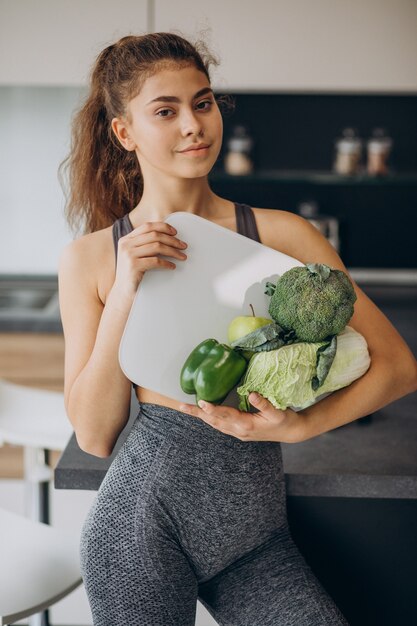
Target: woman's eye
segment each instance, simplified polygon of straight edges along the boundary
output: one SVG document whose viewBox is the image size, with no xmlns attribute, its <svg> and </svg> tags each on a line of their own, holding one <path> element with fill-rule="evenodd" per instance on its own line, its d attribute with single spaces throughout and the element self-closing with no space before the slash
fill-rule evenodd
<svg viewBox="0 0 417 626">
<path fill-rule="evenodd" d="M 168 115 L 165 115 L 167 113 L 173 112 L 169 109 L 164 109 L 159 111 L 155 114 L 158 116 L 164 117 L 168 117 Z M 160 115 L 160 114 L 165 114 L 164 115 Z"/>
<path fill-rule="evenodd" d="M 206 100 L 201 102 L 196 106 L 200 107 L 200 105 L 204 105 L 206 104 L 210 106 L 206 107 L 206 109 L 209 109 L 211 107 L 212 103 L 212 101 L 210 100 Z"/>
<path fill-rule="evenodd" d="M 198 103 L 196 106 L 199 110 L 210 110 L 211 106 L 214 102 L 211 100 L 206 100 Z M 157 112 L 156 115 L 160 117 L 166 118 L 171 116 L 170 113 L 176 113 L 170 109 L 162 109 Z"/>
</svg>

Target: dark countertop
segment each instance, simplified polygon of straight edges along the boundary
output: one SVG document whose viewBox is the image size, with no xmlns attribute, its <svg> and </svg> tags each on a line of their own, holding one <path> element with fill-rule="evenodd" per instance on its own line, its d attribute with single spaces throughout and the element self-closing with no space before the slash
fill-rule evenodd
<svg viewBox="0 0 417 626">
<path fill-rule="evenodd" d="M 39 318 L 41 319 L 29 318 L 10 318 L 5 319 L 0 319 L 0 332 L 31 333 L 39 333 L 62 334 L 63 330 L 61 319 Z"/>
<path fill-rule="evenodd" d="M 391 498 L 417 499 L 417 392 L 392 403 L 369 418 L 363 418 L 299 444 L 282 444 L 287 490 L 289 496 Z M 79 447 L 73 434 L 55 470 L 55 488 L 97 490 L 106 473 L 127 435 L 139 409 L 137 404 L 128 424 L 120 436 L 111 457 L 103 459 L 84 453 Z"/>
</svg>

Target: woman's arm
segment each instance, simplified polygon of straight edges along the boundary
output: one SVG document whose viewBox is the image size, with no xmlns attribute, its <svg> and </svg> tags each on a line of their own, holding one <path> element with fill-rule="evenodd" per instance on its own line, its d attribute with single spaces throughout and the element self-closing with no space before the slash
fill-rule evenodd
<svg viewBox="0 0 417 626">
<path fill-rule="evenodd" d="M 179 409 L 204 421 L 216 429 L 244 441 L 274 441 L 292 443 L 304 441 L 368 414 L 417 389 L 417 362 L 406 343 L 388 319 L 351 279 L 357 296 L 354 308 L 355 312 L 348 324 L 364 336 L 367 341 L 372 363 L 365 375 L 345 388 L 334 392 L 326 398 L 298 413 L 289 408 L 285 410 L 276 409 L 262 394 L 256 399 L 254 392 L 249 394 L 249 400 L 259 411 L 254 414 L 229 407 L 206 402 L 200 405 L 182 404 Z M 334 249 L 315 227 L 301 217 L 287 212 L 258 209 L 267 212 L 268 228 L 262 231 L 264 244 L 298 259 L 304 263 L 323 263 L 349 273 Z"/>
<path fill-rule="evenodd" d="M 401 397 L 417 390 L 417 362 L 409 347 L 390 321 L 351 278 L 357 297 L 354 307 L 354 314 L 348 324 L 365 337 L 371 358 L 371 365 L 366 374 L 348 386 L 333 393 L 328 397 L 298 413 L 302 423 L 298 440 L 303 441 L 347 423 L 373 412 Z M 305 219 L 293 214 L 288 214 L 283 218 L 281 213 L 280 221 L 281 227 L 284 219 L 286 249 L 282 251 L 306 263 L 323 263 L 350 274 L 335 250 L 323 235 Z"/>
<path fill-rule="evenodd" d="M 80 446 L 85 451 L 96 456 L 106 457 L 110 455 L 118 436 L 128 420 L 130 411 L 131 384 L 122 371 L 118 359 L 119 345 L 137 289 L 146 271 L 176 269 L 175 263 L 161 257 L 162 255 L 185 261 L 181 241 L 175 236 L 177 230 L 164 221 L 144 223 L 119 239 L 116 272 L 111 290 L 106 287 L 105 306 L 99 296 L 99 275 L 110 274 L 109 260 L 114 259 L 113 244 L 109 230 L 95 232 L 74 241 L 65 248 L 61 256 L 59 267 L 60 308 L 65 340 L 65 406 Z"/>
<path fill-rule="evenodd" d="M 65 341 L 65 379 L 64 392 L 67 414 L 74 428 L 78 444 L 85 451 L 95 456 L 106 457 L 110 455 L 118 436 L 129 419 L 131 391 L 131 384 L 120 368 L 118 357 L 119 344 L 131 306 L 132 300 L 111 290 L 104 306 L 98 295 L 96 269 L 99 262 L 96 245 L 92 245 L 92 234 L 71 242 L 62 253 L 59 266 L 59 287 L 60 309 Z"/>
</svg>

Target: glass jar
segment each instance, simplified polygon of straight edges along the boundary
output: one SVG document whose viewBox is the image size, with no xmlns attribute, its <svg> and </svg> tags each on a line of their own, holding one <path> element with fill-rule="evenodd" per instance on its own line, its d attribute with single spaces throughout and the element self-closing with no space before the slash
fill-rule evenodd
<svg viewBox="0 0 417 626">
<path fill-rule="evenodd" d="M 355 129 L 351 128 L 345 128 L 342 132 L 342 137 L 335 140 L 336 150 L 336 154 L 333 168 L 336 173 L 344 175 L 353 175 L 360 172 L 360 162 L 363 142 L 358 136 Z"/>
<path fill-rule="evenodd" d="M 388 169 L 387 162 L 392 146 L 392 139 L 385 134 L 385 129 L 381 128 L 375 128 L 372 133 L 372 137 L 367 141 L 367 173 L 372 176 L 388 175 Z"/>
<path fill-rule="evenodd" d="M 227 142 L 227 152 L 224 161 L 225 172 L 232 175 L 243 175 L 250 174 L 253 170 L 253 162 L 251 156 L 253 141 L 244 126 L 239 125 L 234 127 L 232 135 Z"/>
</svg>

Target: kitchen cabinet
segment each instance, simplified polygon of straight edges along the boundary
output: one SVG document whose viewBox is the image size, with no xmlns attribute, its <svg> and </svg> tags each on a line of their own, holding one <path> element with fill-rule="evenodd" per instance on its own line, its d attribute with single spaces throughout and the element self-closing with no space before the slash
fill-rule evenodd
<svg viewBox="0 0 417 626">
<path fill-rule="evenodd" d="M 64 338 L 62 334 L 54 333 L 0 333 L 0 377 L 15 383 L 28 386 L 56 391 L 63 391 L 64 385 Z"/>
<path fill-rule="evenodd" d="M 370 0 L 357 6 L 350 3 L 335 3 L 330 0 L 288 2 L 265 0 L 237 0 L 204 2 L 197 0 L 191 4 L 186 0 L 119 0 L 116 12 L 114 3 L 108 0 L 98 2 L 81 0 L 19 0 L 1 0 L 0 9 L 0 85 L 85 85 L 94 59 L 103 48 L 124 35 L 176 30 L 191 38 L 201 32 L 222 64 L 213 74 L 213 83 L 217 89 L 316 91 L 362 91 L 417 92 L 417 79 L 412 61 L 417 56 L 417 41 L 414 27 L 417 17 L 417 4 L 406 0 L 381 3 L 377 0 Z"/>
<path fill-rule="evenodd" d="M 251 0 L 213 0 L 209 3 L 197 0 L 191 4 L 186 0 L 155 0 L 155 31 L 177 29 L 186 37 L 194 37 L 201 32 L 213 52 L 221 58 L 219 69 L 213 68 L 213 85 L 220 90 L 337 91 L 417 91 L 417 80 L 414 65 L 410 60 L 417 57 L 417 40 L 414 27 L 417 17 L 417 4 L 404 0 L 381 3 L 377 0 L 369 0 L 364 3 L 336 3 L 331 0 L 322 0 L 312 3 L 308 0 L 293 2 L 262 0 L 255 2 Z"/>
<path fill-rule="evenodd" d="M 39 0 L 35 3 L 31 0 L 2 0 L 0 7 L 0 85 L 82 85 L 86 83 L 90 68 L 95 58 L 103 48 L 119 38 L 131 33 L 142 34 L 148 30 L 148 0 L 119 0 L 117 6 L 109 0 L 103 0 L 99 2 L 80 0 Z"/>
</svg>

